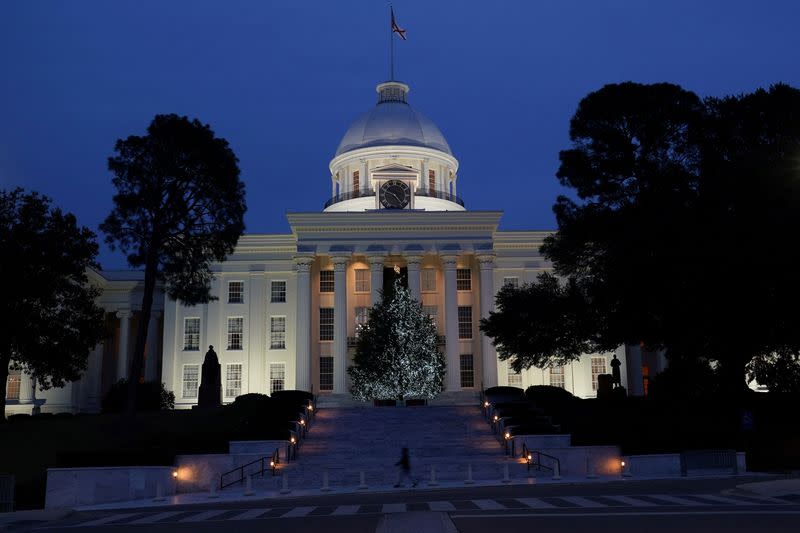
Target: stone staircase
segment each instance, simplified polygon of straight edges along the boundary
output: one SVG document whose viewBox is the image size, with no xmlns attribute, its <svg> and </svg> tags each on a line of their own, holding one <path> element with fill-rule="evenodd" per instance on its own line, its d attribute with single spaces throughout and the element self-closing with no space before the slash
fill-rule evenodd
<svg viewBox="0 0 800 533">
<path fill-rule="evenodd" d="M 364 472 L 366 486 L 392 486 L 398 479 L 398 469 L 395 465 L 403 445 L 409 448 L 413 476 L 426 485 L 430 479 L 431 466 L 435 466 L 437 481 L 462 482 L 467 478 L 467 466 L 472 465 L 473 478 L 477 481 L 500 480 L 504 473 L 503 465 L 508 464 L 512 478 L 528 477 L 526 465 L 520 460 L 506 459 L 503 448 L 482 416 L 479 408 L 474 404 L 470 406 L 455 405 L 415 407 L 319 407 L 312 428 L 298 452 L 297 461 L 281 466 L 281 471 L 288 475 L 290 489 L 313 489 L 322 487 L 323 472 L 328 471 L 330 487 L 354 487 L 360 484 L 360 472 Z M 280 488 L 281 476 L 254 480 L 254 483 L 270 489 Z"/>
</svg>

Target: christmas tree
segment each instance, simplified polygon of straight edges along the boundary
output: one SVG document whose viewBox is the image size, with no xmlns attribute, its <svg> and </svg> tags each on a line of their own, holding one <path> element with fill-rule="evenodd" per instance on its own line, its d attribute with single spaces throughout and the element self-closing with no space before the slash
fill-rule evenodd
<svg viewBox="0 0 800 533">
<path fill-rule="evenodd" d="M 354 398 L 363 401 L 378 399 L 433 398 L 442 391 L 445 372 L 445 357 L 437 348 L 437 333 L 431 317 L 425 313 L 420 303 L 413 299 L 408 290 L 397 280 L 390 291 L 369 312 L 368 320 L 357 332 L 357 343 L 353 366 L 347 368 L 351 381 L 351 392 Z"/>
</svg>

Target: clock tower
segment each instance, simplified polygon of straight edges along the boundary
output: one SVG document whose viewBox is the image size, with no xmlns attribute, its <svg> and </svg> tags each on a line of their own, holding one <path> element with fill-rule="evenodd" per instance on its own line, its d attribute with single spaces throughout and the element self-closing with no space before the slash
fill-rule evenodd
<svg viewBox="0 0 800 533">
<path fill-rule="evenodd" d="M 331 196 L 324 208 L 324 212 L 345 212 L 381 210 L 464 211 L 464 205 L 456 191 L 458 163 L 442 133 L 435 124 L 408 104 L 409 86 L 396 80 L 377 85 L 378 101 L 374 107 L 356 119 L 345 134 L 329 167 L 331 172 Z"/>
</svg>

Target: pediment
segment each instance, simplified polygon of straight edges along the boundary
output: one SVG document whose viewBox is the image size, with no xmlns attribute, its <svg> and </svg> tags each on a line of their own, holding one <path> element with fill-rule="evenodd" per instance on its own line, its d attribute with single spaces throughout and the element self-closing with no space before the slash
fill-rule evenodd
<svg viewBox="0 0 800 533">
<path fill-rule="evenodd" d="M 416 178 L 419 172 L 412 167 L 396 164 L 373 168 L 369 173 L 374 177 L 399 177 Z"/>
</svg>

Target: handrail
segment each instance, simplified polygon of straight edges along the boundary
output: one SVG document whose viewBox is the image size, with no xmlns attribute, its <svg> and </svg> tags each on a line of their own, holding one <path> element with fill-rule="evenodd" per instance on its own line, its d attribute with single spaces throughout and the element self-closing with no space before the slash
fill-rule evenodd
<svg viewBox="0 0 800 533">
<path fill-rule="evenodd" d="M 539 472 L 543 469 L 549 470 L 555 472 L 557 467 L 557 471 L 560 472 L 560 460 L 556 457 L 537 450 L 531 450 L 528 448 L 526 443 L 523 443 L 523 457 L 527 464 L 528 472 L 530 469 L 532 464 Z M 549 458 L 554 464 L 553 468 L 545 465 L 541 461 L 542 457 Z"/>
<path fill-rule="evenodd" d="M 279 451 L 277 448 L 270 457 L 262 457 L 221 474 L 219 487 L 220 491 L 226 487 L 245 481 L 245 468 L 259 463 L 259 469 L 254 472 L 248 473 L 248 475 L 263 475 L 267 468 L 271 469 L 273 477 L 275 475 L 277 466 L 279 463 Z M 240 476 L 226 483 L 224 477 L 238 472 Z"/>
</svg>

